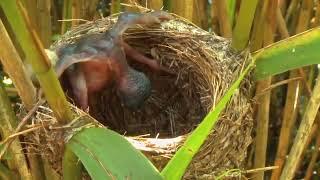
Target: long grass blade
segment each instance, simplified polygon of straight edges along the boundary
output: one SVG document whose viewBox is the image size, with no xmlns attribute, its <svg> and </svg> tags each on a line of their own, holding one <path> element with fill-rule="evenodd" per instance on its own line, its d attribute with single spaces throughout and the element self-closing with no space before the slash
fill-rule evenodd
<svg viewBox="0 0 320 180">
<path fill-rule="evenodd" d="M 267 77 L 285 72 L 294 69 L 314 64 L 320 64 L 320 55 L 318 52 L 318 47 L 320 47 L 320 28 L 315 28 L 302 33 L 284 40 L 280 41 L 262 49 L 254 53 L 253 56 L 256 60 L 256 64 L 255 75 L 256 79 L 263 79 Z"/>
<path fill-rule="evenodd" d="M 207 137 L 209 135 L 218 119 L 220 114 L 226 106 L 229 101 L 234 93 L 238 88 L 241 82 L 245 76 L 253 66 L 254 62 L 252 61 L 244 71 L 240 75 L 238 79 L 234 82 L 230 88 L 217 104 L 213 110 L 209 112 L 202 122 L 198 126 L 186 140 L 182 147 L 180 148 L 169 162 L 165 167 L 161 173 L 166 179 L 176 180 L 181 179 L 185 171 L 195 154 L 197 153 Z"/>
</svg>

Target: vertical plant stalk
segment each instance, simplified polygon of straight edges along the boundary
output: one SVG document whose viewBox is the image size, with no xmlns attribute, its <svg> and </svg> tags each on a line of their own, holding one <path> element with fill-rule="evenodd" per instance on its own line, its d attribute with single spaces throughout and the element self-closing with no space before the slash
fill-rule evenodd
<svg viewBox="0 0 320 180">
<path fill-rule="evenodd" d="M 300 159 L 305 144 L 306 144 L 308 137 L 307 135 L 310 134 L 313 125 L 315 120 L 316 115 L 319 109 L 320 103 L 320 75 L 318 75 L 316 84 L 313 90 L 312 96 L 311 97 L 308 103 L 306 110 L 304 114 L 297 134 L 295 138 L 293 146 L 289 154 L 289 157 L 286 164 L 280 177 L 280 180 L 289 180 L 293 179 L 295 171 Z"/>
<path fill-rule="evenodd" d="M 45 86 L 47 85 L 42 82 L 44 82 L 50 78 L 57 83 L 55 87 L 57 87 L 56 91 L 52 93 L 59 93 L 60 96 L 59 96 L 64 104 L 57 108 L 61 108 L 65 107 L 65 109 L 62 109 L 62 113 L 66 116 L 65 119 L 59 118 L 59 116 L 58 115 L 58 120 L 63 121 L 61 122 L 72 121 L 72 116 L 70 108 L 69 110 L 69 105 L 65 97 L 58 80 L 54 74 L 52 67 L 47 71 L 53 73 L 48 76 L 49 77 L 41 76 L 37 76 L 44 91 L 46 95 L 46 97 L 50 105 L 50 98 L 54 98 L 48 94 L 53 92 L 49 92 L 52 87 L 52 84 L 50 88 L 50 89 L 45 89 L 49 86 Z M 67 170 L 69 177 L 73 177 L 76 178 L 80 176 L 81 176 L 81 170 L 80 165 L 71 168 L 67 168 Z M 43 58 L 43 59 L 47 59 L 48 58 L 44 53 L 43 48 L 40 42 L 37 37 L 37 34 L 33 33 L 32 38 L 34 39 L 34 43 L 38 46 L 38 50 L 40 51 Z M 32 28 L 30 21 L 28 21 L 28 17 L 21 4 L 18 4 L 20 9 L 22 12 L 26 22 L 29 30 L 33 29 Z M 69 159 L 67 160 L 74 161 L 78 161 L 78 159 L 73 153 L 66 150 L 66 153 L 70 154 L 69 155 Z M 52 109 L 55 113 L 55 110 L 59 110 L 52 107 Z M 65 165 L 64 167 L 63 165 L 63 169 L 66 169 Z M 59 92 L 60 89 L 60 94 Z"/>
<path fill-rule="evenodd" d="M 101 17 L 102 14 L 99 14 L 97 10 L 97 7 L 99 0 L 89 0 L 91 1 L 85 0 L 78 0 L 80 3 L 80 16 L 82 19 L 89 20 L 93 20 Z M 112 10 L 109 10 L 109 15 L 111 11 Z M 103 9 L 106 10 L 108 9 Z"/>
<path fill-rule="evenodd" d="M 172 0 L 163 0 L 164 10 L 166 10 L 170 12 L 172 11 Z"/>
<path fill-rule="evenodd" d="M 279 178 L 285 160 L 285 157 L 287 153 L 290 141 L 289 140 L 291 134 L 292 128 L 295 122 L 298 109 L 296 105 L 300 103 L 298 98 L 301 92 L 301 87 L 300 82 L 292 82 L 288 84 L 288 89 L 286 103 L 285 107 L 284 114 L 283 124 L 281 128 L 278 148 L 275 162 L 275 166 L 278 166 L 278 169 L 275 169 L 272 174 L 272 180 L 280 179 Z M 307 29 L 308 25 L 308 20 L 305 20 L 310 18 L 310 9 L 313 9 L 311 3 L 306 1 L 303 3 L 307 3 L 310 5 L 304 4 L 305 7 L 309 6 L 311 8 L 304 8 L 309 9 L 309 13 L 304 12 L 300 14 L 299 20 L 297 28 L 297 33 L 301 32 Z M 278 24 L 280 24 L 282 37 L 285 38 L 289 37 L 289 33 L 285 26 L 285 22 L 279 9 L 277 13 Z M 290 72 L 290 78 L 297 77 L 299 73 L 296 69 Z M 309 88 L 310 88 L 308 83 L 303 83 Z M 304 71 L 301 68 L 300 71 Z"/>
<path fill-rule="evenodd" d="M 62 124 L 72 121 L 73 115 L 70 108 L 63 91 L 47 56 L 44 51 L 44 49 L 31 23 L 27 14 L 20 1 L 5 0 L 1 0 L 0 5 L 6 8 L 2 8 L 11 26 L 16 28 L 15 34 L 22 48 L 26 55 L 26 58 L 31 65 L 34 72 L 39 81 L 46 98 L 58 121 Z M 67 173 L 73 174 L 76 178 L 81 171 L 82 170 L 74 168 Z M 73 154 L 74 159 L 78 158 Z"/>
<path fill-rule="evenodd" d="M 269 91 L 267 92 L 262 94 L 257 100 L 258 104 L 257 107 L 256 124 L 257 122 L 256 128 L 255 147 L 254 145 L 255 150 L 254 155 L 254 162 L 253 166 L 255 170 L 257 168 L 261 168 L 265 167 L 267 146 L 268 131 L 269 123 L 270 101 L 271 92 Z M 272 78 L 270 77 L 269 77 L 264 80 L 261 80 L 257 82 L 256 89 L 256 94 L 261 94 L 264 90 L 265 89 L 270 87 Z M 264 178 L 264 171 L 260 171 L 253 175 L 253 179 L 258 180 L 263 180 Z"/>
<path fill-rule="evenodd" d="M 290 142 L 290 138 L 293 126 L 296 121 L 296 117 L 298 112 L 298 108 L 297 104 L 299 103 L 299 99 L 298 98 L 300 94 L 301 84 L 299 81 L 295 81 L 297 82 L 290 82 L 288 85 L 286 101 L 284 109 L 284 114 L 281 127 L 278 146 L 277 149 L 276 160 L 275 158 L 274 166 L 278 166 L 278 168 L 274 170 L 273 170 L 271 178 L 271 180 L 275 180 L 279 179 L 285 160 Z M 279 8 L 277 8 L 277 21 L 279 29 L 280 30 L 282 39 L 288 38 L 289 37 L 289 33 L 286 27 L 285 21 L 283 17 Z M 294 70 L 290 72 L 289 79 L 294 78 L 298 76 L 298 70 Z"/>
<path fill-rule="evenodd" d="M 316 122 L 317 121 L 313 127 L 313 129 L 316 129 L 317 134 L 316 143 L 313 154 L 307 169 L 306 174 L 304 178 L 306 180 L 308 180 L 312 178 L 314 166 L 316 165 L 317 159 L 319 155 L 320 141 L 320 134 L 318 130 L 318 128 L 320 121 L 320 117 L 319 112 L 316 117 L 317 118 Z M 312 26 L 313 27 L 319 26 L 320 22 L 320 1 L 317 1 L 316 4 L 316 12 Z M 316 66 L 311 66 L 311 70 L 310 68 L 308 83 L 311 88 L 314 80 Z M 306 148 L 309 146 L 310 142 L 309 142 L 307 146 L 304 148 Z M 311 137 L 313 137 L 313 133 L 311 133 Z"/>
<path fill-rule="evenodd" d="M 314 66 L 310 66 L 310 68 L 307 78 L 307 83 L 308 87 L 310 87 L 310 90 L 312 86 L 313 88 L 313 83 L 314 85 L 313 80 L 315 79 L 316 75 L 316 67 L 317 69 L 316 65 L 312 65 Z M 311 93 L 310 94 L 311 96 Z"/>
<path fill-rule="evenodd" d="M 74 0 L 68 0 L 64 0 L 63 9 L 62 19 L 64 20 L 71 19 L 72 17 L 72 4 Z M 71 28 L 72 24 L 72 22 L 68 21 L 63 21 L 62 24 L 61 30 L 61 34 L 63 34 L 68 30 Z M 76 1 L 78 0 L 75 0 Z"/>
<path fill-rule="evenodd" d="M 193 11 L 194 1 L 192 0 L 185 0 L 183 4 L 183 10 L 184 8 L 182 16 L 191 21 L 192 21 L 193 17 Z"/>
<path fill-rule="evenodd" d="M 271 93 L 270 91 L 258 97 L 258 109 L 256 119 L 257 126 L 256 131 L 257 133 L 255 139 L 255 147 L 254 164 L 254 168 L 261 168 L 265 167 L 267 152 L 268 137 L 269 123 L 270 105 Z M 257 32 L 262 32 L 264 37 L 263 41 L 264 46 L 270 45 L 274 42 L 274 38 L 276 23 L 276 16 L 277 0 L 273 0 L 269 1 L 264 1 L 262 8 L 268 10 L 268 16 L 266 16 L 266 11 L 262 11 L 259 16 L 258 20 L 262 20 L 262 26 L 258 28 Z M 269 77 L 264 80 L 258 81 L 257 86 L 256 94 L 260 94 L 264 89 L 270 87 L 272 81 L 272 77 Z M 264 171 L 260 171 L 254 175 L 253 179 L 260 180 L 264 180 Z M 253 45 L 254 48 L 261 46 L 261 42 Z M 261 34 L 255 34 L 254 33 L 255 37 L 262 36 Z M 263 28 L 264 31 L 259 29 Z"/>
<path fill-rule="evenodd" d="M 229 14 L 227 13 L 227 9 L 226 2 L 223 0 L 219 0 L 216 2 L 217 8 L 216 7 L 219 21 L 220 33 L 221 33 L 223 37 L 227 38 L 231 38 L 232 37 L 232 33 L 231 24 L 229 20 Z"/>
<path fill-rule="evenodd" d="M 111 5 L 111 14 L 115 14 L 120 12 L 120 0 L 112 0 Z"/>
<path fill-rule="evenodd" d="M 1 163 L 0 164 L 0 179 L 3 180 L 11 180 L 20 179 L 19 176 L 12 171 L 11 171 Z"/>
<path fill-rule="evenodd" d="M 29 16 L 32 22 L 35 22 L 33 23 L 38 24 L 38 14 L 39 12 L 37 6 L 38 6 L 37 1 L 39 0 L 20 0 L 24 6 L 27 10 L 29 14 Z"/>
<path fill-rule="evenodd" d="M 258 9 L 255 14 L 254 24 L 253 27 L 251 39 L 251 50 L 252 52 L 257 50 L 261 48 L 263 46 L 264 36 L 263 36 L 265 28 L 262 28 L 265 26 L 265 22 L 267 14 L 269 1 L 259 1 L 259 5 Z"/>
<path fill-rule="evenodd" d="M 236 25 L 235 26 L 233 33 L 232 42 L 232 47 L 237 50 L 240 51 L 244 49 L 247 45 L 249 40 L 249 37 L 254 16 L 258 0 L 242 0 Z"/>
<path fill-rule="evenodd" d="M 298 18 L 298 24 L 296 28 L 296 32 L 297 34 L 302 32 L 308 30 L 311 24 L 310 23 L 312 18 L 313 12 L 314 7 L 313 0 L 305 0 L 301 2 L 301 6 L 300 11 Z M 304 153 L 310 144 L 316 133 L 312 133 L 307 135 L 308 137 L 307 143 L 305 144 L 303 149 L 302 154 L 304 154 Z M 304 84 L 307 85 L 307 92 L 309 92 L 309 98 L 311 94 L 311 88 L 306 84 L 308 84 L 306 78 L 304 78 Z M 301 155 L 300 160 L 296 167 L 296 170 L 300 169 L 300 166 L 303 160 L 303 156 L 302 157 Z M 302 77 L 305 76 L 304 69 L 302 68 L 299 69 L 300 74 Z M 315 126 L 316 122 L 313 126 Z"/>
<path fill-rule="evenodd" d="M 73 152 L 66 146 L 65 152 L 64 153 L 62 162 L 63 166 L 63 179 L 68 180 L 76 180 L 81 179 L 81 173 L 70 173 L 72 172 L 76 172 L 80 170 L 81 170 L 82 165 L 77 157 L 75 159 L 75 156 Z"/>
<path fill-rule="evenodd" d="M 71 21 L 71 26 L 74 27 L 78 25 L 79 25 L 79 23 L 78 19 L 82 18 L 81 13 L 81 2 L 83 1 L 77 0 L 72 0 L 72 5 L 71 12 L 72 16 L 71 14 L 71 19 L 73 19 L 72 23 Z"/>
<path fill-rule="evenodd" d="M 51 8 L 51 0 L 21 0 L 24 6 L 27 10 L 30 18 L 32 22 L 36 25 L 36 30 L 42 42 L 42 43 L 46 48 L 50 46 L 51 42 L 51 12 L 50 14 Z"/>
<path fill-rule="evenodd" d="M 298 112 L 298 108 L 297 103 L 299 102 L 298 98 L 300 94 L 301 90 L 300 91 L 301 87 L 299 80 L 295 82 L 290 82 L 288 85 L 286 101 L 284 109 L 284 114 L 281 127 L 278 146 L 277 149 L 276 160 L 275 158 L 274 166 L 278 166 L 278 168 L 273 170 L 271 180 L 275 180 L 279 179 L 284 163 L 285 162 L 288 149 L 290 142 L 290 138 L 293 126 L 296 121 L 297 114 Z M 298 71 L 294 70 L 290 72 L 290 74 L 289 78 L 293 78 L 298 76 Z"/>
<path fill-rule="evenodd" d="M 313 10 L 313 0 L 303 0 L 301 7 L 299 16 L 298 21 L 298 25 L 296 29 L 296 34 L 300 33 L 308 29 L 309 27 L 310 20 L 311 18 L 311 14 Z"/>
<path fill-rule="evenodd" d="M 317 115 L 315 121 L 315 122 L 312 127 L 311 132 L 307 139 L 305 146 L 303 148 L 302 154 L 304 154 L 307 150 L 310 145 L 311 145 L 313 138 L 314 137 L 316 136 L 319 129 L 318 130 L 320 122 L 320 121 L 318 114 Z M 301 157 L 300 160 L 297 166 L 297 169 L 299 169 L 299 165 L 300 167 L 302 160 L 301 162 Z"/>
<path fill-rule="evenodd" d="M 49 180 L 59 180 L 61 179 L 61 175 L 56 172 L 51 166 L 48 160 L 42 156 L 43 162 L 43 167 L 42 167 L 44 170 L 46 179 Z M 43 175 L 42 178 L 39 179 L 42 179 L 45 177 Z M 81 174 L 79 173 L 80 174 L 75 174 L 77 175 Z M 70 171 L 69 173 L 71 173 Z M 68 180 L 70 180 L 69 178 Z"/>
<path fill-rule="evenodd" d="M 288 7 L 289 3 L 289 1 L 287 0 L 279 0 L 279 1 L 278 5 L 281 13 L 285 14 L 286 11 Z"/>
<path fill-rule="evenodd" d="M 17 125 L 18 121 L 12 108 L 9 100 L 3 87 L 2 83 L 0 83 L 0 129 L 1 137 L 4 139 L 11 135 Z M 22 179 L 32 180 L 31 179 L 31 175 L 28 168 L 26 159 L 23 152 L 21 145 L 18 139 L 15 139 L 10 146 L 8 150 L 8 154 L 10 155 L 8 162 L 10 169 L 17 170 L 19 173 Z"/>
<path fill-rule="evenodd" d="M 205 30 L 208 30 L 208 23 L 209 15 L 207 9 L 208 5 L 209 5 L 207 0 L 194 0 L 194 7 L 193 22 L 200 27 Z"/>
<path fill-rule="evenodd" d="M 38 13 L 37 15 L 38 19 L 38 30 L 41 41 L 45 48 L 48 48 L 51 44 L 52 29 L 51 18 L 51 0 L 37 0 L 38 8 L 37 7 Z"/>
<path fill-rule="evenodd" d="M 52 67 L 50 61 L 47 56 L 41 43 L 24 9 L 19 2 L 19 9 L 15 1 L 7 0 L 1 0 L 0 3 L 3 8 L 5 14 L 8 20 L 11 27 L 15 27 L 16 31 L 14 32 L 26 56 L 26 59 L 31 66 L 38 79 L 46 97 L 49 104 L 58 120 L 62 123 L 72 120 L 72 114 L 70 108 L 63 91 Z M 22 8 L 22 11 L 19 10 Z"/>
<path fill-rule="evenodd" d="M 204 1 L 202 0 L 194 0 L 194 6 L 193 13 L 194 11 L 193 16 L 192 22 L 198 26 L 201 27 L 201 14 L 204 13 L 201 9 L 200 11 L 200 3 L 198 3 Z"/>
<path fill-rule="evenodd" d="M 140 6 L 139 0 L 122 0 L 124 6 L 124 10 L 127 12 L 140 12 L 140 10 L 138 6 Z"/>
<path fill-rule="evenodd" d="M 287 23 L 288 23 L 289 20 L 292 16 L 296 10 L 298 6 L 298 4 L 300 0 L 292 0 L 288 8 L 287 13 L 285 17 L 286 24 Z"/>
<path fill-rule="evenodd" d="M 211 4 L 210 12 L 211 16 L 211 26 L 212 32 L 218 33 L 219 31 L 219 22 L 217 12 L 218 12 L 217 8 L 216 1 L 213 1 Z"/>
<path fill-rule="evenodd" d="M 173 11 L 174 13 L 179 15 L 191 21 L 193 20 L 193 12 L 194 0 L 186 0 L 182 1 L 178 0 L 173 0 Z"/>
<path fill-rule="evenodd" d="M 142 0 L 142 3 L 141 4 L 146 7 L 150 9 L 156 10 L 160 10 L 163 6 L 163 0 Z"/>
<path fill-rule="evenodd" d="M 277 8 L 277 24 L 278 30 L 280 34 L 280 35 L 283 39 L 288 37 L 290 36 L 287 28 L 286 23 L 282 15 L 280 8 Z"/>
<path fill-rule="evenodd" d="M 316 142 L 313 153 L 312 152 L 312 156 L 307 169 L 305 174 L 306 174 L 304 178 L 302 179 L 306 180 L 310 180 L 313 174 L 313 170 L 315 165 L 316 164 L 319 153 L 320 141 L 320 131 L 317 131 L 317 135 Z"/>
<path fill-rule="evenodd" d="M 45 176 L 45 172 L 43 166 L 44 165 L 43 162 L 44 156 L 42 159 L 41 156 L 37 154 L 36 150 L 29 147 L 27 147 L 27 157 L 29 162 L 30 170 L 32 177 L 32 179 L 36 180 L 40 180 L 41 179 Z"/>
<path fill-rule="evenodd" d="M 29 110 L 33 107 L 36 102 L 36 90 L 31 81 L 25 69 L 21 59 L 12 42 L 6 30 L 4 25 L 0 18 L 0 58 L 1 62 L 4 67 L 5 70 L 9 75 L 12 80 L 25 107 Z"/>
<path fill-rule="evenodd" d="M 229 20 L 229 21 L 231 28 L 232 29 L 234 22 L 235 13 L 236 7 L 236 0 L 226 0 L 228 1 L 224 1 L 226 2 L 227 12 Z"/>
<path fill-rule="evenodd" d="M 265 137 L 268 132 L 268 128 L 265 128 L 268 124 L 265 122 L 269 120 L 268 114 L 269 116 L 270 92 L 270 91 L 264 93 L 259 97 L 258 95 L 257 102 L 259 103 L 256 108 L 257 108 L 257 113 L 256 117 L 257 123 L 256 128 L 257 134 L 255 138 L 253 157 L 254 161 L 253 162 L 253 167 L 260 167 L 258 168 L 264 167 L 265 161 Z M 252 33 L 252 42 L 251 47 L 251 51 L 257 50 L 261 48 L 263 44 L 264 30 L 265 30 L 263 22 L 265 22 L 265 17 L 264 15 L 268 6 L 268 1 L 259 1 L 259 2 L 255 16 L 253 28 Z M 271 81 L 271 77 L 265 77 L 264 80 L 257 81 L 256 88 L 256 95 L 262 94 L 260 93 L 264 91 L 264 89 L 269 88 Z M 258 174 L 253 176 L 257 179 L 263 177 L 263 172 Z M 260 143 L 264 146 L 259 146 Z M 261 140 L 263 142 L 257 142 Z"/>
<path fill-rule="evenodd" d="M 298 21 L 300 13 L 300 5 L 299 8 L 295 8 L 291 18 L 290 18 L 289 22 L 286 22 L 288 29 L 289 33 L 291 34 L 295 34 L 296 32 L 297 27 L 298 25 Z"/>
<path fill-rule="evenodd" d="M 0 45 L 0 59 L 6 71 L 9 75 L 11 79 L 12 79 L 24 106 L 29 110 L 35 105 L 36 101 L 36 90 L 31 81 L 25 69 L 21 59 L 12 42 L 1 20 L 0 21 L 0 41 L 2 42 Z M 35 179 L 43 177 L 42 173 L 41 168 L 39 168 L 40 164 L 40 160 L 38 156 L 31 152 L 28 153 L 28 158 L 32 175 Z"/>
<path fill-rule="evenodd" d="M 211 24 L 210 22 L 211 31 L 216 33 L 219 32 L 219 22 L 217 12 L 217 8 L 216 1 L 212 1 L 214 2 L 211 2 L 210 7 L 210 16 Z"/>
<path fill-rule="evenodd" d="M 316 8 L 315 23 L 313 24 L 319 25 L 320 23 L 320 3 L 318 0 L 317 2 Z"/>
<path fill-rule="evenodd" d="M 302 3 L 300 11 L 298 18 L 298 23 L 295 32 L 298 33 L 302 32 L 308 29 L 311 16 L 313 8 L 313 1 L 311 0 L 304 0 Z M 310 143 L 305 143 L 305 147 L 303 147 L 302 153 L 308 147 L 306 146 Z M 307 85 L 307 90 L 310 89 L 310 88 L 307 83 L 303 83 L 306 85 Z M 304 74 L 303 71 L 302 67 L 299 71 L 302 72 L 302 76 Z M 309 136 L 310 142 L 311 140 L 311 134 L 308 134 L 307 137 Z M 299 163 L 294 167 L 297 169 L 298 169 L 299 165 Z M 293 102 L 296 104 L 298 104 L 298 100 L 297 98 L 297 102 Z M 300 157 L 302 161 L 302 159 L 304 158 Z M 303 81 L 306 82 L 306 80 Z M 296 95 L 299 96 L 299 94 Z"/>
</svg>

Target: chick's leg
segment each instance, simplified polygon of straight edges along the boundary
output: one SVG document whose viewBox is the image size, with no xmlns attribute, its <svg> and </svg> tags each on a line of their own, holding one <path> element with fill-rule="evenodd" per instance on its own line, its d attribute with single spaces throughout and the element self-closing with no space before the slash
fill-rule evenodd
<svg viewBox="0 0 320 180">
<path fill-rule="evenodd" d="M 165 72 L 169 74 L 174 74 L 170 70 L 164 67 L 161 67 L 159 63 L 156 60 L 152 59 L 149 58 L 145 56 L 133 48 L 128 44 L 124 42 L 123 41 L 122 45 L 127 56 L 131 57 L 134 60 L 142 64 L 144 64 L 151 68 L 153 70 L 157 72 Z"/>
</svg>

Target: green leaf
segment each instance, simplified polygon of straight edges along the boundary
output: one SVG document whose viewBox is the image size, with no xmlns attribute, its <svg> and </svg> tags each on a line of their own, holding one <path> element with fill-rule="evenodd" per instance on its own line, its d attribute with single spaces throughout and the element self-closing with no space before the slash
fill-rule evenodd
<svg viewBox="0 0 320 180">
<path fill-rule="evenodd" d="M 254 66 L 254 61 L 252 61 L 246 69 L 241 73 L 239 77 L 232 85 L 213 110 L 213 111 L 209 112 L 202 122 L 198 126 L 186 140 L 183 146 L 180 148 L 161 173 L 165 179 L 176 180 L 181 179 L 186 170 L 186 169 L 194 156 L 199 150 L 201 146 L 209 135 L 218 119 L 220 114 L 224 109 L 234 93 L 238 88 L 241 82 L 250 69 Z"/>
<path fill-rule="evenodd" d="M 20 179 L 20 178 L 17 174 L 10 170 L 5 166 L 1 163 L 0 164 L 0 179 L 5 180 Z"/>
<path fill-rule="evenodd" d="M 273 44 L 254 53 L 253 56 L 256 62 L 255 77 L 257 79 L 263 79 L 270 76 L 282 73 L 286 71 L 314 64 L 320 64 L 320 54 L 319 50 L 320 44 L 320 28 L 316 28 L 278 42 Z"/>
<path fill-rule="evenodd" d="M 70 148 L 79 158 L 92 178 L 97 180 L 104 179 L 111 179 L 152 180 L 162 179 L 161 175 L 148 159 L 139 151 L 134 148 L 125 138 L 113 131 L 103 128 L 87 128 L 73 136 L 67 144 L 67 148 Z"/>
<path fill-rule="evenodd" d="M 72 19 L 72 7 L 73 1 L 71 0 L 64 0 L 63 3 L 64 1 L 63 8 L 63 19 Z M 61 32 L 62 30 L 61 34 L 63 34 L 68 30 L 71 28 L 72 24 L 72 22 L 70 21 L 63 21 L 62 23 Z"/>
<path fill-rule="evenodd" d="M 227 0 L 226 3 L 228 16 L 231 27 L 233 27 L 235 12 L 236 4 L 236 0 Z"/>
<path fill-rule="evenodd" d="M 120 12 L 121 6 L 120 0 L 113 0 L 111 4 L 111 14 L 115 14 Z"/>
<path fill-rule="evenodd" d="M 249 40 L 249 36 L 251 31 L 251 28 L 255 13 L 258 0 L 242 0 L 241 3 L 239 13 L 233 33 L 232 42 L 232 47 L 239 51 L 244 49 L 247 45 Z"/>
</svg>

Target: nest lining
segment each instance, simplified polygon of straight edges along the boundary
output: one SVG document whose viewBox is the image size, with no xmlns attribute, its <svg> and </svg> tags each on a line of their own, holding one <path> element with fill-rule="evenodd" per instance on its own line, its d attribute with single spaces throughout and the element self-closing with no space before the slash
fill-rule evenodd
<svg viewBox="0 0 320 180">
<path fill-rule="evenodd" d="M 183 142 L 185 136 L 193 130 L 196 126 L 215 105 L 228 89 L 241 72 L 251 57 L 233 51 L 228 40 L 209 33 L 178 19 L 167 22 L 163 23 L 159 26 L 147 27 L 138 26 L 127 31 L 124 36 L 126 42 L 146 55 L 160 62 L 162 66 L 169 68 L 172 72 L 176 72 L 176 76 L 160 75 L 151 71 L 142 65 L 134 63 L 129 64 L 139 71 L 143 71 L 151 80 L 153 87 L 152 94 L 140 111 L 134 112 L 122 107 L 114 93 L 114 89 L 110 88 L 100 94 L 97 105 L 93 104 L 90 110 L 94 117 L 110 127 L 122 133 L 124 132 L 131 135 L 141 135 L 148 134 L 157 139 L 140 137 L 129 139 L 134 144 L 140 143 L 145 148 L 141 148 L 160 170 L 165 165 L 169 158 Z M 251 142 L 252 116 L 250 97 L 251 82 L 249 76 L 242 84 L 240 89 L 233 97 L 228 106 L 224 111 L 214 130 L 192 162 L 184 179 L 204 178 L 213 177 L 226 169 L 235 168 L 241 168 L 246 155 L 247 148 Z M 106 18 L 81 25 L 68 32 L 58 41 L 51 46 L 53 50 L 67 43 L 71 43 L 78 38 L 89 33 L 98 33 L 106 31 L 115 22 L 115 18 Z M 159 134 L 161 138 L 175 138 L 165 147 L 156 147 L 157 143 L 153 144 L 149 141 L 157 140 Z"/>
</svg>

